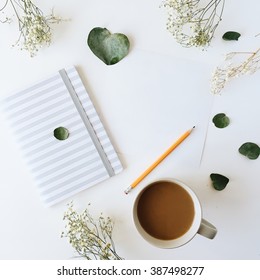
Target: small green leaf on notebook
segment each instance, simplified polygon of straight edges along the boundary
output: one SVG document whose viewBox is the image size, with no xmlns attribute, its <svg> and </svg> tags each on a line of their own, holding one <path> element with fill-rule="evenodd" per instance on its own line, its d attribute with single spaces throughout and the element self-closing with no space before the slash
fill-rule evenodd
<svg viewBox="0 0 260 280">
<path fill-rule="evenodd" d="M 210 179 L 211 177 L 213 187 L 217 190 L 220 191 L 224 189 L 225 189 L 226 185 L 228 184 L 229 180 L 228 178 L 220 174 L 215 173 L 211 173 L 213 174 L 210 174 Z"/>
<path fill-rule="evenodd" d="M 121 60 L 127 55 L 129 51 L 130 43 L 126 35 L 120 33 L 116 33 L 112 34 L 106 28 L 96 27 L 91 30 L 89 34 L 87 39 L 87 43 L 92 52 L 107 65 L 111 65 L 115 64 Z"/>
<path fill-rule="evenodd" d="M 223 40 L 230 41 L 235 40 L 237 41 L 241 35 L 240 33 L 233 31 L 229 31 L 225 33 L 222 37 Z"/>
<path fill-rule="evenodd" d="M 68 138 L 69 136 L 69 132 L 66 128 L 62 127 L 59 127 L 55 129 L 53 133 L 54 133 L 54 137 L 59 140 L 64 140 Z"/>
<path fill-rule="evenodd" d="M 256 144 L 251 142 L 247 142 L 240 146 L 239 150 L 240 154 L 241 154 L 247 157 L 252 160 L 257 159 L 260 153 L 260 147 Z"/>
<path fill-rule="evenodd" d="M 212 120 L 216 127 L 220 128 L 224 128 L 228 126 L 230 122 L 229 118 L 223 113 L 218 113 L 220 114 L 215 115 Z"/>
</svg>

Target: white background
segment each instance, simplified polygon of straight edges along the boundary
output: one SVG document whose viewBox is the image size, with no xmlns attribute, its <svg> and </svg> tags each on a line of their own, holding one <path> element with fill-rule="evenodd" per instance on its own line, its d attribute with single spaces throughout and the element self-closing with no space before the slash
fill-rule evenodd
<svg viewBox="0 0 260 280">
<path fill-rule="evenodd" d="M 58 15 L 72 20 L 53 27 L 53 43 L 49 48 L 43 49 L 32 59 L 27 53 L 11 47 L 18 35 L 18 30 L 15 22 L 9 25 L 0 25 L 1 38 L 0 49 L 0 68 L 1 86 L 0 97 L 4 97 L 69 65 L 75 65 L 79 70 L 88 91 L 113 141 L 125 168 L 124 172 L 51 208 L 44 208 L 39 199 L 37 189 L 22 159 L 17 145 L 2 114 L 0 114 L 1 135 L 0 140 L 0 217 L 1 224 L 0 239 L 0 259 L 70 259 L 77 256 L 66 240 L 59 237 L 65 225 L 62 219 L 68 202 L 73 199 L 77 211 L 83 210 L 91 202 L 90 211 L 97 216 L 101 211 L 115 220 L 114 239 L 119 255 L 129 260 L 150 259 L 260 259 L 260 225 L 259 221 L 260 203 L 259 173 L 260 159 L 251 161 L 237 153 L 240 145 L 248 141 L 260 144 L 259 113 L 259 72 L 230 81 L 220 96 L 213 96 L 210 92 L 210 76 L 215 67 L 223 61 L 225 54 L 231 51 L 254 51 L 259 48 L 260 36 L 255 37 L 259 32 L 259 1 L 226 1 L 224 15 L 210 47 L 206 50 L 180 48 L 166 28 L 166 12 L 160 7 L 161 1 L 77 0 L 72 1 L 50 0 L 43 2 L 35 1 L 47 14 L 53 6 Z M 198 235 L 187 245 L 173 250 L 165 250 L 152 247 L 139 236 L 132 221 L 132 204 L 139 191 L 150 181 L 162 177 L 175 177 L 184 181 L 197 193 L 203 207 L 203 216 L 219 228 L 215 240 L 209 240 Z M 130 54 L 116 65 L 108 66 L 94 56 L 86 44 L 86 38 L 91 29 L 98 26 L 105 27 L 112 32 L 120 32 L 127 35 L 131 43 Z M 196 129 L 190 137 L 135 189 L 127 197 L 122 191 L 161 153 L 182 133 L 194 125 Z M 220 173 L 230 178 L 230 182 L 224 191 L 218 192 L 211 187 L 209 173 Z M 231 119 L 231 125 L 222 130 L 215 128 L 211 121 L 212 117 L 219 112 L 225 112 Z M 243 34 L 238 42 L 226 42 L 220 38 L 228 30 L 234 30 Z"/>
</svg>

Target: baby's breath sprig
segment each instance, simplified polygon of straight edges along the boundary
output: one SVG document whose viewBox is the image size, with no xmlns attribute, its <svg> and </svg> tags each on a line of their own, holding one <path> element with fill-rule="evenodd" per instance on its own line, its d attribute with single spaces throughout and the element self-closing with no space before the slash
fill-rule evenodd
<svg viewBox="0 0 260 280">
<path fill-rule="evenodd" d="M 70 243 L 80 256 L 85 258 L 89 260 L 93 259 L 100 260 L 123 260 L 116 252 L 115 245 L 112 238 L 112 234 L 114 223 L 110 217 L 105 218 L 102 213 L 97 220 L 92 217 L 87 208 L 80 214 L 75 211 L 73 207 L 72 201 L 68 206 L 68 208 L 64 215 L 64 219 L 67 223 L 65 227 L 66 230 L 62 233 L 61 237 L 67 237 Z"/>
<path fill-rule="evenodd" d="M 51 44 L 52 38 L 51 28 L 50 25 L 55 23 L 59 23 L 64 20 L 62 18 L 55 16 L 53 12 L 49 15 L 44 15 L 42 11 L 34 4 L 32 0 L 6 0 L 5 4 L 0 10 L 0 11 L 4 11 L 9 4 L 13 10 L 18 22 L 19 31 L 20 33 L 17 42 L 12 46 L 19 46 L 23 50 L 29 51 L 31 57 L 35 56 L 39 49 L 44 46 L 48 46 Z M 10 23 L 12 19 L 7 17 L 0 22 L 4 23 Z"/>
<path fill-rule="evenodd" d="M 211 90 L 213 94 L 219 94 L 224 88 L 229 79 L 236 77 L 239 77 L 246 74 L 252 74 L 256 72 L 256 71 L 260 69 L 260 48 L 254 52 L 232 52 L 227 54 L 223 66 L 217 67 L 213 74 L 211 85 Z M 246 59 L 243 57 L 246 56 Z"/>
<path fill-rule="evenodd" d="M 210 43 L 214 35 L 214 33 L 220 21 L 221 21 L 224 8 L 225 0 L 210 0 L 206 6 L 202 7 L 201 0 L 163 0 L 162 6 L 166 8 L 168 16 L 166 26 L 168 31 L 171 33 L 178 43 L 185 47 L 207 47 Z"/>
</svg>

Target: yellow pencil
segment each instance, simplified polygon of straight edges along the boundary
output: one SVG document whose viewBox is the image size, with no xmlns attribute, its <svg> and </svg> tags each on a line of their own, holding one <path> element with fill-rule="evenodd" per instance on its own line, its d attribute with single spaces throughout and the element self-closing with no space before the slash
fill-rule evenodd
<svg viewBox="0 0 260 280">
<path fill-rule="evenodd" d="M 161 162 L 180 144 L 190 135 L 195 126 L 194 127 L 185 132 L 184 134 L 180 136 L 177 141 L 172 144 L 151 166 L 149 166 L 132 184 L 124 191 L 126 195 L 127 194 L 143 180 L 157 165 Z"/>
</svg>

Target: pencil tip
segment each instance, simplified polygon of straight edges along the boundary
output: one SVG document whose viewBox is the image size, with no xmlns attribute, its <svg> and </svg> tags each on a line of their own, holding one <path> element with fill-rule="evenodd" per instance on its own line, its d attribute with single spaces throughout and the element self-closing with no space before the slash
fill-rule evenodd
<svg viewBox="0 0 260 280">
<path fill-rule="evenodd" d="M 123 192 L 126 194 L 127 194 L 131 191 L 132 187 L 130 186 Z"/>
<path fill-rule="evenodd" d="M 196 127 L 194 126 L 191 128 L 194 129 Z"/>
</svg>

